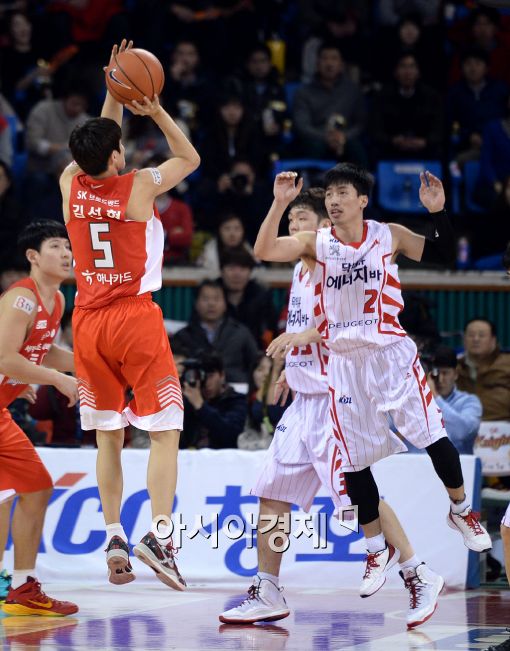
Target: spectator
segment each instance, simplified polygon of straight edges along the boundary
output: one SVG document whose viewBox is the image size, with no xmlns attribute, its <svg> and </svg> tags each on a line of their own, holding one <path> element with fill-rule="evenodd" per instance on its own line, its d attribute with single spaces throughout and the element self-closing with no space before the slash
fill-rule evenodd
<svg viewBox="0 0 510 651">
<path fill-rule="evenodd" d="M 28 273 L 27 266 L 24 260 L 19 257 L 14 253 L 9 254 L 7 252 L 2 258 L 0 264 L 0 295 L 4 292 L 14 283 L 22 279 L 27 277 Z"/>
<path fill-rule="evenodd" d="M 510 420 L 510 354 L 501 352 L 498 342 L 495 325 L 489 320 L 483 317 L 475 317 L 466 324 L 464 332 L 464 342 L 465 354 L 459 360 L 457 385 L 460 390 L 476 394 L 479 398 L 483 407 L 482 421 Z"/>
<path fill-rule="evenodd" d="M 294 99 L 294 126 L 298 141 L 297 145 L 300 154 L 314 158 L 334 158 L 356 162 L 362 164 L 366 163 L 366 156 L 359 139 L 364 129 L 365 115 L 364 99 L 360 87 L 346 75 L 342 54 L 335 44 L 323 43 L 319 49 L 316 80 L 297 88 Z"/>
<path fill-rule="evenodd" d="M 394 83 L 384 86 L 374 101 L 372 116 L 372 131 L 377 157 L 398 159 L 407 158 L 439 158 L 441 154 L 442 133 L 442 122 L 443 116 L 440 96 L 436 91 L 420 82 L 420 71 L 415 56 L 411 54 L 404 54 L 398 59 L 394 73 L 395 79 Z"/>
<path fill-rule="evenodd" d="M 273 301 L 271 290 L 252 278 L 251 275 L 255 262 L 248 252 L 241 250 L 227 252 L 221 261 L 221 281 L 226 293 L 228 304 L 228 311 L 231 316 L 247 326 L 251 331 L 257 342 L 259 348 L 265 349 L 277 331 L 277 324 L 278 316 Z"/>
<path fill-rule="evenodd" d="M 437 21 L 440 5 L 440 0 L 378 0 L 377 14 L 379 24 L 386 26 L 396 25 L 404 16 L 411 14 L 415 14 L 419 16 L 422 22 L 430 24 Z"/>
<path fill-rule="evenodd" d="M 470 49 L 465 52 L 462 58 L 462 79 L 451 87 L 447 98 L 448 109 L 448 128 L 450 133 L 458 138 L 455 154 L 457 162 L 461 165 L 468 160 L 478 159 L 482 142 L 482 131 L 485 125 L 491 120 L 503 117 L 506 111 L 506 102 L 508 94 L 508 87 L 504 82 L 488 78 L 488 54 L 481 49 Z"/>
<path fill-rule="evenodd" d="M 244 249 L 254 258 L 253 250 L 249 243 L 245 240 L 245 231 L 243 223 L 240 217 L 235 212 L 226 212 L 220 219 L 216 237 L 207 242 L 201 255 L 197 261 L 197 265 L 207 270 L 213 276 L 219 275 L 220 271 L 220 260 L 226 253 L 234 249 Z"/>
<path fill-rule="evenodd" d="M 164 88 L 164 99 L 172 115 L 178 116 L 187 126 L 192 137 L 196 137 L 207 122 L 211 112 L 212 87 L 208 78 L 201 69 L 201 59 L 197 44 L 190 40 L 182 39 L 176 43 L 173 51 Z"/>
<path fill-rule="evenodd" d="M 233 318 L 227 315 L 227 307 L 225 291 L 219 282 L 205 279 L 198 287 L 194 309 L 189 325 L 178 331 L 171 340 L 171 346 L 177 345 L 192 351 L 196 354 L 201 351 L 218 353 L 223 360 L 227 382 L 242 383 L 248 386 L 252 366 L 257 353 L 257 345 L 248 328 Z"/>
<path fill-rule="evenodd" d="M 76 406 L 68 407 L 68 398 L 56 390 L 54 386 L 44 385 L 38 388 L 34 404 L 30 405 L 28 411 L 31 417 L 37 421 L 49 421 L 49 428 L 46 423 L 44 428 L 48 434 L 46 442 L 56 446 L 74 446 L 78 447 L 84 445 L 95 446 L 95 432 L 81 432 L 79 413 Z"/>
<path fill-rule="evenodd" d="M 477 200 L 484 205 L 490 205 L 502 189 L 504 180 L 510 173 L 510 93 L 507 99 L 507 108 L 504 118 L 490 121 L 485 125 L 482 135 L 482 146 L 480 156 L 480 171 L 477 192 Z"/>
<path fill-rule="evenodd" d="M 260 430 L 263 424 L 269 434 L 273 433 L 274 429 L 280 420 L 287 405 L 284 407 L 274 404 L 274 390 L 276 381 L 277 381 L 284 366 L 284 359 L 278 359 L 272 360 L 265 355 L 265 353 L 260 353 L 256 365 L 253 370 L 249 398 L 249 420 L 253 428 Z"/>
<path fill-rule="evenodd" d="M 18 235 L 26 224 L 26 218 L 21 206 L 15 197 L 12 185 L 12 177 L 10 169 L 4 161 L 0 160 L 0 240 L 3 251 L 8 252 L 16 251 Z"/>
<path fill-rule="evenodd" d="M 52 218 L 61 213 L 61 198 L 57 178 L 63 168 L 71 160 L 68 144 L 69 137 L 75 126 L 85 121 L 90 117 L 86 114 L 87 98 L 82 83 L 75 86 L 68 86 L 61 99 L 42 100 L 34 106 L 28 117 L 26 127 L 26 147 L 28 151 L 27 172 L 27 205 L 31 218 Z"/>
<path fill-rule="evenodd" d="M 237 448 L 237 438 L 243 429 L 247 412 L 247 403 L 246 396 L 238 393 L 231 387 L 226 384 L 224 368 L 221 357 L 217 354 L 208 354 L 199 358 L 200 366 L 193 380 L 189 380 L 185 374 L 183 381 L 184 411 L 184 424 L 180 442 L 180 448 L 202 448 L 207 447 L 215 449 L 232 448 Z"/>
<path fill-rule="evenodd" d="M 479 398 L 471 393 L 460 391 L 455 384 L 458 377 L 457 364 L 457 358 L 454 350 L 445 346 L 441 346 L 436 349 L 432 363 L 434 368 L 428 375 L 428 383 L 437 404 L 443 413 L 445 428 L 450 439 L 461 454 L 473 454 L 473 445 L 479 430 L 482 413 L 482 406 Z"/>
</svg>

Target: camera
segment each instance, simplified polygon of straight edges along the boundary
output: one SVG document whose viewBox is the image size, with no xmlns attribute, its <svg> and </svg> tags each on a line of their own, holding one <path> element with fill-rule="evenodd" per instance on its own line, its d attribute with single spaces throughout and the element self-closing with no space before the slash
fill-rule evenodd
<svg viewBox="0 0 510 651">
<path fill-rule="evenodd" d="M 190 358 L 182 361 L 181 364 L 183 370 L 179 378 L 182 386 L 186 383 L 190 386 L 194 387 L 202 385 L 206 377 L 206 372 L 202 367 L 202 362 L 198 359 Z"/>
</svg>

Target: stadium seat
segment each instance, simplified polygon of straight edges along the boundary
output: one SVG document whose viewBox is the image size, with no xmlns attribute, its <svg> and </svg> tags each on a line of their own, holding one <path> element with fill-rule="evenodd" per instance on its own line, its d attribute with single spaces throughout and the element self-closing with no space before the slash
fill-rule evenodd
<svg viewBox="0 0 510 651">
<path fill-rule="evenodd" d="M 301 82 L 288 82 L 284 84 L 284 90 L 286 99 L 287 109 L 290 114 L 293 110 L 293 105 L 294 97 L 296 90 L 301 86 L 302 86 Z"/>
<path fill-rule="evenodd" d="M 325 171 L 333 167 L 337 164 L 337 161 L 332 160 L 310 159 L 282 159 L 274 161 L 273 166 L 273 174 L 274 176 L 283 171 L 293 171 L 314 170 Z"/>
<path fill-rule="evenodd" d="M 380 161 L 377 165 L 376 179 L 378 204 L 381 208 L 392 212 L 411 213 L 419 213 L 425 211 L 419 200 L 418 192 L 420 184 L 420 173 L 426 170 L 441 178 L 443 173 L 440 161 L 418 161 L 402 160 L 400 161 Z"/>
</svg>

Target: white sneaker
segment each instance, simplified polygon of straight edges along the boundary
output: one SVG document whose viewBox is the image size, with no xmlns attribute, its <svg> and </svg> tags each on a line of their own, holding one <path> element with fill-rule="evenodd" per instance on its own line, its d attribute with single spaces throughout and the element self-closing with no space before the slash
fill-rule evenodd
<svg viewBox="0 0 510 651">
<path fill-rule="evenodd" d="M 387 543 L 385 549 L 375 553 L 368 553 L 366 559 L 366 567 L 365 572 L 360 589 L 360 596 L 363 598 L 371 596 L 383 586 L 386 580 L 386 572 L 398 562 L 400 555 L 400 551 L 394 548 L 391 544 Z"/>
<path fill-rule="evenodd" d="M 220 621 L 227 624 L 251 624 L 261 621 L 276 621 L 287 617 L 290 613 L 285 600 L 281 593 L 283 588 L 279 588 L 271 581 L 266 579 L 262 579 L 257 575 L 253 578 L 253 583 L 248 592 L 248 597 L 238 606 L 222 613 L 219 617 Z"/>
<path fill-rule="evenodd" d="M 487 531 L 481 524 L 479 520 L 480 514 L 472 511 L 470 506 L 466 510 L 459 514 L 454 514 L 451 510 L 447 518 L 448 525 L 453 529 L 460 531 L 464 539 L 464 544 L 471 550 L 478 552 L 489 551 L 492 547 L 492 541 Z"/>
<path fill-rule="evenodd" d="M 444 579 L 439 575 L 435 573 L 426 566 L 424 562 L 414 568 L 406 568 L 398 572 L 404 581 L 405 586 L 409 591 L 410 598 L 409 607 L 407 615 L 407 628 L 411 629 L 420 625 L 427 621 L 434 613 L 437 607 L 437 601 L 440 593 L 444 586 Z"/>
</svg>

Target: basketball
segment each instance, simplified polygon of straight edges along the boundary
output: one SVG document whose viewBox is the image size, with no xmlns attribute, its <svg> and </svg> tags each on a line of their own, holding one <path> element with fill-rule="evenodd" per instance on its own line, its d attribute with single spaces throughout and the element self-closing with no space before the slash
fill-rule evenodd
<svg viewBox="0 0 510 651">
<path fill-rule="evenodd" d="M 130 103 L 133 99 L 143 104 L 143 97 L 146 96 L 151 100 L 162 91 L 164 83 L 164 73 L 162 65 L 152 53 L 143 49 L 132 48 L 116 54 L 112 62 L 105 70 L 106 85 L 109 91 L 115 99 L 123 104 Z"/>
</svg>

